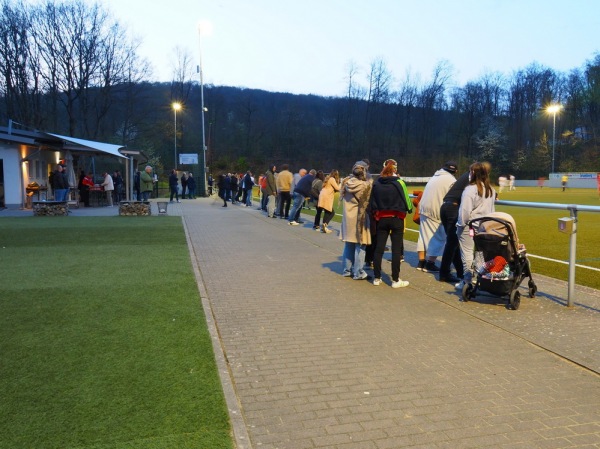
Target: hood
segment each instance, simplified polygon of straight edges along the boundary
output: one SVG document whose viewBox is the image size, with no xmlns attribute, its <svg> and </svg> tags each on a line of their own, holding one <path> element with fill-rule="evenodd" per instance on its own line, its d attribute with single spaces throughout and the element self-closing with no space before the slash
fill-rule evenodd
<svg viewBox="0 0 600 449">
<path fill-rule="evenodd" d="M 378 182 L 382 184 L 390 184 L 394 182 L 398 182 L 399 178 L 398 176 L 387 176 L 385 177 L 381 176 L 377 178 L 377 182 Z"/>
</svg>

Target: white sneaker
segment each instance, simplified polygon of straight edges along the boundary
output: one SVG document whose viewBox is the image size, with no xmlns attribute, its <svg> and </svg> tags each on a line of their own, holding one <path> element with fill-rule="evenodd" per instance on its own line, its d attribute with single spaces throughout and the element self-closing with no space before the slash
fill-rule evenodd
<svg viewBox="0 0 600 449">
<path fill-rule="evenodd" d="M 409 285 L 409 281 L 397 280 L 399 281 L 396 281 L 392 282 L 391 287 L 394 288 L 399 288 L 406 287 Z"/>
<path fill-rule="evenodd" d="M 379 278 L 375 278 L 373 281 L 373 285 L 375 286 L 379 286 L 381 283 L 381 279 Z"/>
<path fill-rule="evenodd" d="M 295 221 L 289 221 L 288 224 L 294 226 L 296 226 L 300 224 Z"/>
</svg>

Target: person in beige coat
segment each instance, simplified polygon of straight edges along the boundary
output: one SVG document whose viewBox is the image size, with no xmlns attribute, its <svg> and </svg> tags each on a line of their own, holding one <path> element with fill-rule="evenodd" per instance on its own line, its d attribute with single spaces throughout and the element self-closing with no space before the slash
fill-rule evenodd
<svg viewBox="0 0 600 449">
<path fill-rule="evenodd" d="M 366 178 L 366 168 L 361 165 L 355 164 L 352 170 L 352 174 L 343 180 L 340 190 L 340 196 L 343 206 L 343 216 L 341 230 L 341 238 L 345 243 L 342 259 L 343 263 L 343 276 L 347 277 L 352 276 L 354 280 L 364 280 L 369 278 L 364 270 L 364 266 L 366 245 L 371 244 L 371 238 L 369 218 L 367 212 L 367 207 L 369 203 L 372 185 Z"/>
<path fill-rule="evenodd" d="M 340 179 L 338 170 L 333 169 L 323 182 L 323 187 L 320 192 L 319 195 L 315 220 L 313 228 L 319 230 L 323 233 L 331 233 L 332 231 L 327 226 L 335 214 L 333 205 L 334 201 L 335 193 L 340 190 Z M 319 229 L 319 223 L 322 211 L 323 213 L 323 222 Z"/>
</svg>

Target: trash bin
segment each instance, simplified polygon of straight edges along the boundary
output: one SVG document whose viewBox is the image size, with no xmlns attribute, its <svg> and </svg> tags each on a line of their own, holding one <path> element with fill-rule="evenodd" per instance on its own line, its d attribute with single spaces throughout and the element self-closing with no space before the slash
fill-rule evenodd
<svg viewBox="0 0 600 449">
<path fill-rule="evenodd" d="M 159 215 L 167 215 L 167 210 L 168 202 L 157 202 L 158 212 Z"/>
</svg>

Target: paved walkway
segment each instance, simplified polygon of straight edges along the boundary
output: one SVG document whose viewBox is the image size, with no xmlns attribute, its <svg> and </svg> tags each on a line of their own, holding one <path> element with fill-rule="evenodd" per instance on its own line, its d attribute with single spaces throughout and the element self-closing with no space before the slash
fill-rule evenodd
<svg viewBox="0 0 600 449">
<path fill-rule="evenodd" d="M 504 300 L 482 294 L 469 303 L 463 303 L 452 286 L 437 282 L 433 275 L 416 271 L 415 244 L 406 241 L 406 263 L 402 264 L 401 277 L 411 282 L 409 288 L 394 290 L 389 287 L 389 264 L 384 263 L 384 284 L 376 287 L 365 281 L 354 281 L 339 274 L 342 244 L 335 233 L 326 235 L 312 231 L 310 223 L 292 228 L 283 220 L 268 218 L 255 208 L 231 206 L 222 209 L 220 200 L 204 199 L 169 205 L 169 215 L 182 215 L 232 421 L 237 448 L 272 449 L 499 448 L 600 448 L 600 292 L 577 287 L 574 308 L 566 308 L 567 284 L 534 274 L 539 296 L 529 299 L 525 281 L 519 311 L 507 310 Z M 118 214 L 105 208 L 101 214 Z"/>
<path fill-rule="evenodd" d="M 213 333 L 239 448 L 291 449 L 320 448 L 352 449 L 421 448 L 600 448 L 600 293 L 594 290 L 577 288 L 576 308 L 565 308 L 566 283 L 535 275 L 540 294 L 530 300 L 524 284 L 521 308 L 517 311 L 508 310 L 503 299 L 482 296 L 469 303 L 460 302 L 453 286 L 437 282 L 431 274 L 416 271 L 415 245 L 407 241 L 407 262 L 402 265 L 401 278 L 411 281 L 409 288 L 394 290 L 389 287 L 389 265 L 384 265 L 386 285 L 376 287 L 365 281 L 356 281 L 340 276 L 341 243 L 335 233 L 326 235 L 312 231 L 311 223 L 292 228 L 285 220 L 271 219 L 255 209 L 237 206 L 221 207 L 221 202 L 207 199 L 179 204 L 198 271 L 205 308 Z"/>
</svg>

